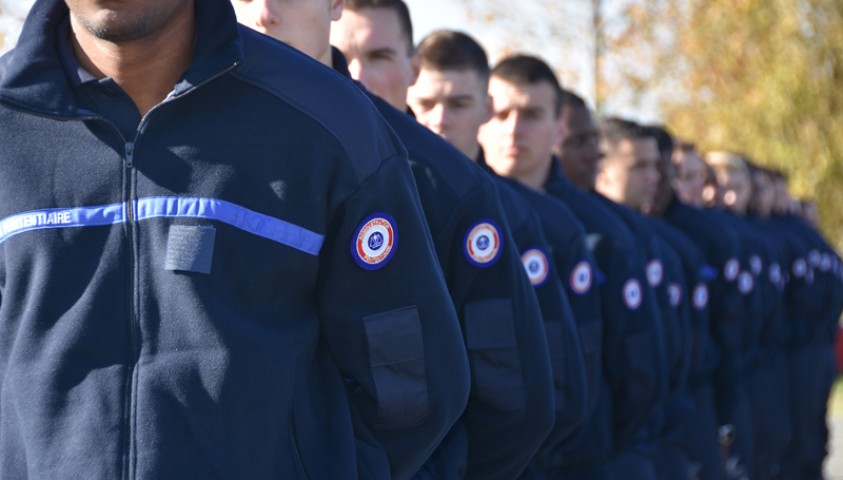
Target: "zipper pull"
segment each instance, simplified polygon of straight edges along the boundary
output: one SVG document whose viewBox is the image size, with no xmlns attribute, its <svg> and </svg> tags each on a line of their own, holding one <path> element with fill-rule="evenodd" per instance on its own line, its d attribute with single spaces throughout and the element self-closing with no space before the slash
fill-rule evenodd
<svg viewBox="0 0 843 480">
<path fill-rule="evenodd" d="M 133 168 L 134 158 L 134 142 L 127 142 L 125 146 L 125 159 L 127 168 Z"/>
</svg>

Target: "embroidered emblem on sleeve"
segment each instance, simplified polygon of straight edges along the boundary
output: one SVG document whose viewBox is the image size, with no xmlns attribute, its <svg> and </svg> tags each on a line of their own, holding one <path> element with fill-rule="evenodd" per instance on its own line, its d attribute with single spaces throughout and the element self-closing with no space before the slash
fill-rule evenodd
<svg viewBox="0 0 843 480">
<path fill-rule="evenodd" d="M 707 305 L 709 296 L 708 292 L 707 285 L 701 283 L 696 286 L 693 293 L 693 305 L 695 309 L 700 310 L 704 309 Z"/>
<path fill-rule="evenodd" d="M 763 262 L 761 258 L 757 255 L 751 256 L 749 261 L 752 273 L 756 276 L 760 275 L 763 269 Z"/>
<path fill-rule="evenodd" d="M 659 286 L 662 282 L 663 278 L 663 265 L 660 260 L 654 259 L 648 263 L 646 271 L 647 277 L 648 282 L 650 286 L 654 288 Z"/>
<path fill-rule="evenodd" d="M 822 254 L 822 255 L 820 267 L 821 271 L 825 272 L 829 272 L 832 267 L 832 263 L 831 256 L 826 253 Z"/>
<path fill-rule="evenodd" d="M 723 273 L 724 277 L 727 281 L 732 281 L 736 280 L 740 272 L 740 269 L 738 260 L 733 258 L 726 262 Z"/>
<path fill-rule="evenodd" d="M 805 259 L 800 258 L 793 262 L 792 271 L 794 276 L 798 278 L 802 278 L 806 275 L 807 271 L 807 263 Z"/>
<path fill-rule="evenodd" d="M 582 295 L 588 292 L 592 286 L 593 276 L 591 265 L 586 261 L 582 261 L 573 268 L 570 279 L 570 283 L 572 291 L 577 294 Z"/>
<path fill-rule="evenodd" d="M 528 277 L 532 285 L 536 287 L 543 285 L 547 280 L 549 276 L 549 265 L 547 257 L 543 251 L 537 248 L 526 251 L 522 256 L 522 262 Z"/>
<path fill-rule="evenodd" d="M 623 290 L 623 300 L 626 306 L 631 310 L 637 310 L 641 305 L 643 299 L 643 295 L 640 283 L 635 279 L 630 279 L 625 284 Z"/>
<path fill-rule="evenodd" d="M 670 283 L 668 287 L 668 291 L 669 295 L 670 303 L 673 308 L 677 307 L 681 304 L 682 300 L 682 290 L 680 285 L 676 283 Z"/>
<path fill-rule="evenodd" d="M 744 271 L 739 274 L 738 283 L 738 289 L 741 293 L 745 295 L 751 293 L 754 287 L 754 277 L 750 272 Z"/>
<path fill-rule="evenodd" d="M 502 239 L 499 228 L 492 222 L 487 220 L 478 223 L 469 229 L 465 237 L 464 244 L 464 250 L 466 257 L 470 263 L 478 267 L 484 268 L 493 265 L 498 259 L 502 251 Z"/>
<path fill-rule="evenodd" d="M 376 270 L 385 266 L 392 259 L 397 247 L 398 237 L 397 224 L 392 217 L 384 213 L 375 213 L 362 222 L 357 228 L 354 235 L 351 248 L 353 257 L 357 264 L 367 270 Z"/>
</svg>

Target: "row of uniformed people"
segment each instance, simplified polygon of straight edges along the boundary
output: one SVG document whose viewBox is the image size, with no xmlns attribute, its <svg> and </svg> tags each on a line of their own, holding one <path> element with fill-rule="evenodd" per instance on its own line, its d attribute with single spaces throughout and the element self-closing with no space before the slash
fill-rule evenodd
<svg viewBox="0 0 843 480">
<path fill-rule="evenodd" d="M 281 2 L 233 2 L 242 22 L 303 49 L 347 77 L 354 77 L 406 146 L 436 252 L 461 324 L 471 372 L 471 394 L 462 417 L 415 475 L 419 478 L 690 478 L 722 478 L 724 467 L 718 445 L 718 425 L 733 424 L 740 440 L 753 425 L 749 420 L 741 374 L 763 331 L 777 339 L 753 313 L 762 303 L 749 284 L 758 276 L 742 255 L 740 237 L 712 214 L 683 205 L 671 195 L 671 147 L 659 149 L 660 132 L 618 120 L 605 123 L 601 138 L 585 104 L 570 92 L 562 92 L 551 70 L 537 58 L 517 55 L 501 62 L 490 72 L 484 51 L 472 38 L 453 32 L 437 32 L 422 42 L 415 57 L 409 13 L 401 0 L 350 0 L 316 13 L 325 25 L 281 24 L 279 17 L 316 8 Z M 388 478 L 390 470 L 362 449 L 358 474 L 364 478 Z M 341 16 L 329 33 L 335 49 L 323 53 L 310 45 L 328 45 L 327 24 Z M 730 455 L 745 464 L 753 451 L 750 445 L 745 453 Z M 369 450 L 402 448 L 367 445 Z M 419 77 L 408 98 L 408 87 Z"/>
</svg>

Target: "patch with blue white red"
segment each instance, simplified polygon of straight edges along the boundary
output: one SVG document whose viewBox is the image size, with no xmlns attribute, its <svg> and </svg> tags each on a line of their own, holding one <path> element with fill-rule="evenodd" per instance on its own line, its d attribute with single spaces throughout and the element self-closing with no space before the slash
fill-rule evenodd
<svg viewBox="0 0 843 480">
<path fill-rule="evenodd" d="M 546 283 L 549 276 L 549 264 L 547 256 L 541 249 L 534 248 L 525 252 L 522 256 L 522 264 L 531 283 L 534 287 L 538 287 Z"/>
<path fill-rule="evenodd" d="M 749 261 L 752 273 L 756 276 L 760 275 L 763 269 L 763 262 L 761 258 L 757 255 L 752 255 Z"/>
<path fill-rule="evenodd" d="M 736 280 L 740 272 L 740 266 L 738 260 L 733 258 L 726 262 L 724 266 L 723 274 L 725 279 L 728 281 L 732 281 Z"/>
<path fill-rule="evenodd" d="M 582 295 L 588 292 L 592 286 L 593 278 L 593 272 L 590 263 L 586 261 L 582 261 L 575 266 L 571 272 L 570 283 L 572 291 L 577 294 Z"/>
<path fill-rule="evenodd" d="M 626 306 L 631 310 L 636 310 L 640 307 L 643 300 L 643 292 L 640 283 L 635 279 L 630 279 L 625 284 L 623 288 L 623 300 Z"/>
<path fill-rule="evenodd" d="M 748 271 L 744 271 L 739 274 L 738 283 L 738 289 L 741 293 L 745 295 L 751 293 L 754 288 L 754 278 L 752 274 Z"/>
<path fill-rule="evenodd" d="M 800 258 L 793 262 L 792 271 L 794 276 L 798 278 L 803 278 L 806 274 L 808 269 L 807 267 L 807 263 L 805 259 Z"/>
<path fill-rule="evenodd" d="M 394 219 L 386 213 L 379 212 L 373 214 L 364 220 L 357 228 L 352 238 L 351 252 L 352 256 L 358 265 L 367 270 L 376 270 L 385 266 L 393 257 L 397 247 L 398 239 L 397 225 Z"/>
<path fill-rule="evenodd" d="M 663 265 L 661 261 L 656 258 L 648 263 L 646 269 L 646 273 L 648 282 L 651 287 L 658 287 L 662 283 L 663 277 Z"/>
<path fill-rule="evenodd" d="M 777 262 L 770 265 L 769 274 L 769 279 L 774 285 L 779 286 L 783 283 L 782 271 L 780 266 Z"/>
<path fill-rule="evenodd" d="M 832 266 L 832 262 L 831 257 L 829 254 L 825 253 L 823 255 L 822 253 L 821 266 L 820 264 L 821 271 L 825 272 L 829 272 L 831 270 Z"/>
<path fill-rule="evenodd" d="M 469 229 L 464 240 L 464 252 L 467 259 L 470 263 L 478 267 L 485 268 L 493 265 L 499 258 L 502 252 L 502 237 L 499 229 L 495 223 L 489 220 L 485 220 L 476 224 Z"/>
<path fill-rule="evenodd" d="M 682 300 L 682 290 L 680 285 L 676 283 L 670 283 L 668 287 L 668 291 L 669 295 L 670 303 L 673 308 L 677 307 L 681 304 Z"/>
<path fill-rule="evenodd" d="M 693 298 L 692 302 L 694 307 L 698 310 L 704 309 L 707 305 L 709 296 L 708 291 L 707 285 L 703 284 L 698 284 L 694 290 L 693 294 Z"/>
<path fill-rule="evenodd" d="M 809 258 L 810 264 L 812 267 L 817 268 L 820 266 L 821 262 L 821 254 L 820 252 L 816 250 L 812 250 L 809 254 Z"/>
</svg>

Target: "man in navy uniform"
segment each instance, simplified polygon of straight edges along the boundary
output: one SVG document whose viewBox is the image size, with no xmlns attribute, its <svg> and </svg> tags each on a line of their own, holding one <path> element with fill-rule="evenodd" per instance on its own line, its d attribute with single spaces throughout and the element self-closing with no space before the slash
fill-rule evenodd
<svg viewBox="0 0 843 480">
<path fill-rule="evenodd" d="M 434 251 L 403 146 L 360 91 L 313 60 L 276 41 L 238 25 L 228 0 L 142 0 L 117 2 L 38 0 L 31 10 L 16 48 L 0 60 L 0 214 L 3 270 L 0 360 L 0 469 L 7 478 L 406 478 L 420 466 L 462 413 L 469 391 L 468 367 L 458 322 Z"/>
<path fill-rule="evenodd" d="M 472 395 L 465 413 L 433 455 L 434 461 L 427 461 L 422 473 L 429 471 L 431 476 L 462 474 L 474 478 L 500 478 L 517 475 L 547 435 L 553 420 L 550 364 L 541 313 L 492 184 L 484 173 L 446 143 L 428 131 L 403 112 L 405 104 L 396 109 L 383 99 L 370 94 L 373 102 L 407 147 L 423 207 L 447 282 L 463 326 L 472 374 Z M 241 21 L 250 25 L 272 24 L 276 27 L 269 32 L 306 51 L 313 45 L 329 50 L 329 21 L 324 18 L 318 28 L 301 29 L 284 23 L 307 9 L 321 8 L 317 2 L 236 2 Z M 394 26 L 388 45 L 392 61 L 386 71 L 397 72 L 389 86 L 407 88 L 411 70 L 407 57 L 412 50 L 411 33 L 404 35 L 401 24 L 410 20 L 405 5 L 395 1 L 378 3 L 378 20 Z M 324 57 L 326 63 L 347 77 L 349 73 L 343 56 L 335 49 Z M 359 4 L 341 2 L 346 9 L 341 17 L 354 18 Z M 548 320 L 557 324 L 564 318 L 556 317 Z"/>
<path fill-rule="evenodd" d="M 565 202 L 585 227 L 590 247 L 605 278 L 601 290 L 604 336 L 603 351 L 604 381 L 597 408 L 591 417 L 584 437 L 566 458 L 557 475 L 568 475 L 574 478 L 607 478 L 606 462 L 630 447 L 666 393 L 665 356 L 660 323 L 653 293 L 646 281 L 644 257 L 630 233 L 614 215 L 595 201 L 577 202 L 564 198 Z M 542 191 L 552 194 L 551 177 L 555 160 L 551 153 L 558 139 L 558 119 L 561 112 L 561 90 L 553 73 L 543 61 L 534 57 L 519 55 L 502 60 L 492 71 L 489 90 L 494 106 L 493 118 L 481 128 L 479 137 L 489 166 L 500 175 L 512 178 L 534 193 Z"/>
<path fill-rule="evenodd" d="M 558 404 L 556 428 L 524 476 L 542 478 L 563 463 L 565 456 L 578 441 L 587 425 L 584 420 L 594 407 L 600 372 L 601 322 L 598 290 L 594 284 L 593 261 L 586 245 L 583 230 L 570 211 L 560 203 L 531 191 L 513 180 L 501 178 L 493 174 L 502 195 L 506 195 L 506 203 L 527 205 L 538 213 L 552 253 L 553 268 L 558 274 L 572 306 L 585 353 L 585 360 L 588 373 L 588 403 L 585 410 L 577 408 L 570 381 L 566 382 L 565 402 Z M 483 165 L 483 152 L 477 140 L 479 127 L 491 116 L 491 100 L 488 95 L 489 66 L 485 51 L 474 39 L 461 32 L 441 30 L 432 33 L 421 41 L 417 49 L 421 68 L 418 80 L 410 90 L 408 101 L 419 121 L 446 139 Z"/>
</svg>

